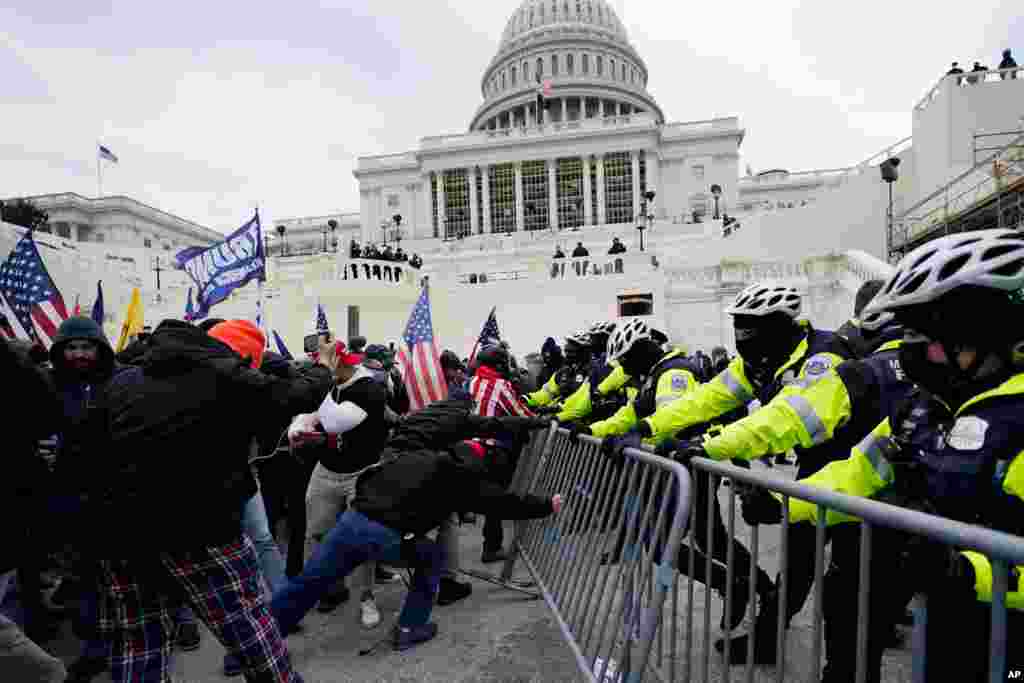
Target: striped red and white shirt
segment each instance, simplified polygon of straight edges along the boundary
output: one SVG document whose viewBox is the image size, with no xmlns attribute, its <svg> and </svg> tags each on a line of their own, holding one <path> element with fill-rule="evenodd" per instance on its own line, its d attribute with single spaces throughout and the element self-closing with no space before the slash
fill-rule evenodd
<svg viewBox="0 0 1024 683">
<path fill-rule="evenodd" d="M 488 366 L 480 366 L 470 382 L 469 391 L 477 406 L 477 414 L 486 417 L 497 417 L 512 416 L 531 417 L 535 414 L 530 410 L 515 392 L 511 383 L 502 377 L 499 373 Z"/>
</svg>

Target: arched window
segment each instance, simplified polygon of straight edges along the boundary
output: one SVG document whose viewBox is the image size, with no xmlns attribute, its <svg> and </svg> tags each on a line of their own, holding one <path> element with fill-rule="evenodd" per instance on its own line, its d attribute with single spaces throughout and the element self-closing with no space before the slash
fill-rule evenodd
<svg viewBox="0 0 1024 683">
<path fill-rule="evenodd" d="M 614 81 L 616 73 L 616 64 L 614 59 L 609 59 L 610 72 L 610 76 Z"/>
<path fill-rule="evenodd" d="M 506 73 L 503 71 L 501 75 L 501 86 L 502 90 L 505 90 L 506 86 Z"/>
<path fill-rule="evenodd" d="M 551 60 L 551 72 L 553 76 L 558 75 L 558 59 L 557 55 L 552 55 Z"/>
<path fill-rule="evenodd" d="M 582 74 L 589 74 L 589 68 L 590 62 L 588 54 L 583 54 L 582 59 Z"/>
<path fill-rule="evenodd" d="M 537 58 L 536 63 L 536 69 L 535 74 L 536 82 L 539 83 L 541 82 L 543 75 L 544 67 L 542 58 Z"/>
<path fill-rule="evenodd" d="M 627 68 L 624 62 L 621 66 L 621 79 L 624 83 L 627 79 Z"/>
<path fill-rule="evenodd" d="M 569 53 L 566 57 L 566 64 L 567 72 L 570 76 L 574 74 L 574 55 Z"/>
<path fill-rule="evenodd" d="M 510 74 L 511 84 L 514 87 L 517 81 L 517 68 L 513 65 L 510 70 Z"/>
<path fill-rule="evenodd" d="M 524 61 L 522 64 L 522 75 L 524 83 L 528 83 L 529 79 L 528 66 L 528 62 Z"/>
<path fill-rule="evenodd" d="M 603 56 L 599 55 L 596 60 L 596 71 L 598 76 L 603 75 Z M 600 12 L 600 5 L 599 10 Z"/>
</svg>

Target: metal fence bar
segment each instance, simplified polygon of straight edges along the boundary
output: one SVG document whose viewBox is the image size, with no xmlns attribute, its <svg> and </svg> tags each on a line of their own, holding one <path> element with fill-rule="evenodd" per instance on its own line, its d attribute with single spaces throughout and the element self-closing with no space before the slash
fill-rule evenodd
<svg viewBox="0 0 1024 683">
<path fill-rule="evenodd" d="M 777 622 L 777 640 L 776 647 L 777 651 L 776 676 L 777 683 L 784 683 L 785 673 L 787 618 L 788 577 L 789 573 L 788 560 L 789 534 L 789 497 L 784 495 L 782 501 L 783 508 L 781 541 L 780 548 L 780 561 L 779 584 L 778 588 L 779 596 Z"/>
<path fill-rule="evenodd" d="M 751 546 L 750 588 L 752 592 L 756 583 L 759 553 L 759 526 L 754 524 L 751 528 Z M 745 683 L 753 683 L 754 677 L 755 635 L 752 631 L 748 638 L 745 677 Z M 752 627 L 756 626 L 756 600 L 752 598 L 749 604 L 749 614 Z"/>
<path fill-rule="evenodd" d="M 867 672 L 867 651 L 868 625 L 870 617 L 870 577 L 873 528 L 870 522 L 865 521 L 861 525 L 859 564 L 858 608 L 856 683 L 865 683 Z"/>
<path fill-rule="evenodd" d="M 993 592 L 990 638 L 990 666 L 989 677 L 991 683 L 997 683 L 1004 680 L 1004 671 L 1006 667 L 1007 640 L 1007 607 L 1005 601 L 1008 588 L 1008 565 L 1002 560 L 992 560 Z"/>
<path fill-rule="evenodd" d="M 912 683 L 925 683 L 926 674 L 927 644 L 927 595 L 921 594 L 916 597 L 916 604 L 914 610 L 914 629 L 912 635 L 913 656 L 912 661 Z"/>
<path fill-rule="evenodd" d="M 820 677 L 821 661 L 821 644 L 823 625 L 824 582 L 824 554 L 826 523 L 825 508 L 819 504 L 816 528 L 814 583 L 815 590 L 811 664 L 810 674 L 808 678 L 809 683 L 818 683 Z"/>
<path fill-rule="evenodd" d="M 703 679 L 704 683 L 709 683 L 712 657 L 710 618 L 712 612 L 709 608 L 711 595 L 710 589 L 712 569 L 712 558 L 714 550 L 713 529 L 714 506 L 716 502 L 716 492 L 718 481 L 713 473 L 705 473 L 707 483 L 708 497 L 706 515 L 705 571 L 704 649 L 705 657 Z"/>
<path fill-rule="evenodd" d="M 734 575 L 734 567 L 735 543 L 729 541 L 727 551 L 726 574 L 726 590 L 724 610 L 725 618 L 731 627 L 732 603 L 732 594 Z M 727 531 L 729 540 L 735 538 L 735 488 L 730 482 L 728 501 L 728 518 Z M 730 655 L 731 638 L 726 634 L 723 645 L 723 673 L 725 683 L 731 683 Z"/>
<path fill-rule="evenodd" d="M 694 495 L 691 506 L 690 531 L 688 541 L 687 573 L 688 577 L 688 597 L 687 602 L 688 608 L 686 629 L 687 633 L 686 651 L 687 655 L 686 680 L 692 678 L 693 664 L 693 632 L 694 576 L 695 559 L 694 546 L 694 536 L 699 532 L 696 527 L 696 517 L 697 503 Z M 697 473 L 697 476 L 702 476 L 702 473 Z"/>
</svg>

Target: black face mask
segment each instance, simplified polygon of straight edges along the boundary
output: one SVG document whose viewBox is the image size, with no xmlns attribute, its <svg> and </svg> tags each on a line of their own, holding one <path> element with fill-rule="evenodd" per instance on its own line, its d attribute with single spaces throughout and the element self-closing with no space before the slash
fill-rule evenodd
<svg viewBox="0 0 1024 683">
<path fill-rule="evenodd" d="M 957 348 L 944 342 L 943 347 L 948 363 L 939 363 L 928 360 L 929 340 L 909 341 L 904 341 L 899 350 L 900 365 L 907 377 L 931 394 L 941 399 L 954 410 L 971 398 L 1000 384 L 1012 374 L 1010 367 L 997 353 L 979 351 L 977 360 L 966 370 L 962 370 L 956 362 Z"/>
<path fill-rule="evenodd" d="M 765 328 L 735 328 L 737 351 L 744 361 L 762 381 L 776 372 L 790 356 L 795 348 L 797 335 L 799 328 L 792 326 L 788 328 L 777 329 Z"/>
<path fill-rule="evenodd" d="M 660 347 L 653 341 L 646 340 L 638 343 L 619 359 L 621 365 L 626 373 L 632 377 L 638 377 L 648 374 L 664 354 Z"/>
</svg>

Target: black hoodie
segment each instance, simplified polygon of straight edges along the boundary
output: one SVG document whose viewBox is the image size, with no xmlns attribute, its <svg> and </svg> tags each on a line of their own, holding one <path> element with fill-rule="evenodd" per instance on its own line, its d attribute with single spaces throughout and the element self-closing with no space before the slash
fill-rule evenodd
<svg viewBox="0 0 1024 683">
<path fill-rule="evenodd" d="M 148 350 L 140 365 L 114 376 L 107 389 L 104 406 L 110 430 L 109 454 L 96 527 L 105 537 L 97 542 L 105 555 L 152 551 L 178 550 L 231 541 L 240 535 L 242 507 L 257 491 L 248 461 L 254 437 L 258 437 L 262 427 L 299 413 L 315 411 L 334 382 L 329 370 L 318 366 L 287 380 L 249 368 L 232 349 L 188 323 L 166 321 L 154 332 Z M 121 532 L 127 523 L 134 524 L 132 537 L 126 540 Z"/>
<path fill-rule="evenodd" d="M 473 401 L 450 399 L 434 403 L 404 418 L 381 455 L 382 466 L 362 476 L 358 482 L 353 507 L 368 517 L 402 533 L 423 534 L 438 526 L 454 511 L 472 511 L 491 515 L 504 519 L 527 519 L 544 517 L 552 513 L 551 502 L 544 498 L 511 494 L 491 481 L 484 461 L 454 446 L 459 441 L 478 436 L 491 436 L 511 431 L 524 432 L 539 425 L 537 418 L 506 417 L 490 418 L 475 415 Z"/>
</svg>

